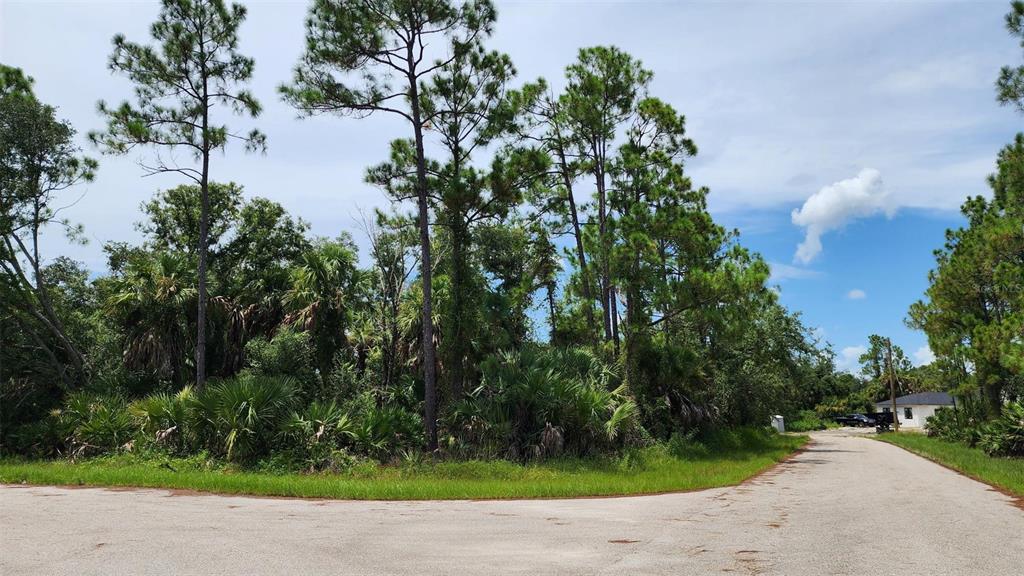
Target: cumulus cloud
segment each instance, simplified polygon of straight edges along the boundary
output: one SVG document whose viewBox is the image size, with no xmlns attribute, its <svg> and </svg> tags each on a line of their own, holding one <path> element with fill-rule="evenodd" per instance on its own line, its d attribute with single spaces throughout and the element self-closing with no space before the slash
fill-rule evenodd
<svg viewBox="0 0 1024 576">
<path fill-rule="evenodd" d="M 836 366 L 840 371 L 855 372 L 859 365 L 859 357 L 867 351 L 866 346 L 849 346 L 843 348 L 836 359 Z"/>
<path fill-rule="evenodd" d="M 868 296 L 865 291 L 860 289 L 851 289 L 847 294 L 847 298 L 853 300 L 857 300 L 864 299 Z"/>
<path fill-rule="evenodd" d="M 916 366 L 920 366 L 930 364 L 935 360 L 935 356 L 928 345 L 918 348 L 913 354 L 914 362 Z"/>
<path fill-rule="evenodd" d="M 805 240 L 798 245 L 794 259 L 804 264 L 811 262 L 822 250 L 822 236 L 827 232 L 841 228 L 852 220 L 869 217 L 884 212 L 888 218 L 896 212 L 896 205 L 883 187 L 880 171 L 870 168 L 864 168 L 854 177 L 836 182 L 822 188 L 807 199 L 802 207 L 793 211 L 791 217 L 795 225 L 805 228 Z"/>
</svg>

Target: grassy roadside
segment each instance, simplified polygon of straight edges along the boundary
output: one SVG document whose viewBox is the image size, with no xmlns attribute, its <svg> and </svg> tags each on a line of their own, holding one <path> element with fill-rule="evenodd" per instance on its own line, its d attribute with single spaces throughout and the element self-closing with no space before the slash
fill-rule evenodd
<svg viewBox="0 0 1024 576">
<path fill-rule="evenodd" d="M 912 452 L 958 471 L 977 480 L 1003 489 L 1018 496 L 1024 497 L 1024 459 L 992 458 L 979 449 L 969 447 L 916 433 L 900 433 L 872 436 L 878 440 L 899 446 Z"/>
<path fill-rule="evenodd" d="M 658 446 L 632 451 L 613 459 L 591 460 L 569 459 L 526 465 L 502 461 L 482 461 L 405 464 L 398 466 L 359 466 L 341 474 L 279 474 L 232 470 L 182 469 L 189 461 L 155 461 L 124 455 L 77 462 L 0 460 L 0 483 L 12 484 L 71 485 L 114 487 L 147 487 L 192 490 L 215 493 L 320 498 L 397 500 L 543 498 L 648 494 L 701 489 L 737 484 L 775 465 L 806 443 L 807 437 L 740 432 L 727 441 L 679 446 Z"/>
</svg>

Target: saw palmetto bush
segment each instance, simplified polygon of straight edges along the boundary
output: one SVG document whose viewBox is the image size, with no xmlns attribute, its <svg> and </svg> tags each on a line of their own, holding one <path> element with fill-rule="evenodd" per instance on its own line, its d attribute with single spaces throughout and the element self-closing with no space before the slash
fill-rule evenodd
<svg viewBox="0 0 1024 576">
<path fill-rule="evenodd" d="M 520 352 L 504 352 L 486 359 L 481 366 L 483 377 L 480 386 L 452 409 L 451 418 L 454 449 L 485 455 L 521 459 L 556 456 L 564 452 L 577 455 L 589 454 L 622 441 L 636 424 L 637 409 L 621 384 L 615 370 L 590 352 L 581 349 L 557 350 L 525 349 Z"/>
<path fill-rule="evenodd" d="M 297 388 L 291 378 L 262 376 L 243 374 L 238 377 L 214 383 L 196 397 L 192 419 L 196 437 L 216 454 L 221 454 L 229 460 L 242 462 L 251 461 L 270 452 L 279 433 L 282 424 L 294 408 Z"/>
<path fill-rule="evenodd" d="M 138 429 L 135 421 L 129 412 L 124 398 L 116 395 L 97 395 L 81 391 L 70 394 L 61 408 L 52 414 L 57 427 L 64 436 L 68 453 L 73 456 L 97 454 L 129 447 Z"/>
<path fill-rule="evenodd" d="M 416 413 L 397 406 L 371 407 L 360 415 L 358 424 L 353 429 L 355 445 L 358 451 L 379 459 L 405 451 L 417 449 L 422 445 L 422 418 Z"/>
<path fill-rule="evenodd" d="M 326 402 L 314 401 L 302 409 L 293 411 L 284 419 L 281 433 L 297 442 L 307 444 L 335 441 L 345 438 L 352 439 L 353 435 L 354 424 L 347 413 L 333 401 Z"/>
<path fill-rule="evenodd" d="M 303 461 L 310 470 L 320 470 L 332 467 L 335 460 L 334 456 L 341 446 L 351 445 L 356 436 L 356 426 L 349 414 L 334 401 L 314 401 L 301 409 L 291 411 L 283 421 L 281 428 L 282 439 L 292 448 L 294 454 Z"/>
<path fill-rule="evenodd" d="M 981 432 L 978 446 L 991 456 L 1024 457 L 1024 404 L 1017 402 L 1010 402 L 1003 406 L 1000 416 L 984 426 Z"/>
<path fill-rule="evenodd" d="M 137 422 L 145 440 L 178 452 L 184 452 L 195 443 L 195 426 L 193 426 L 196 409 L 196 394 L 191 386 L 187 386 L 176 393 L 157 392 L 133 402 L 127 408 Z"/>
</svg>

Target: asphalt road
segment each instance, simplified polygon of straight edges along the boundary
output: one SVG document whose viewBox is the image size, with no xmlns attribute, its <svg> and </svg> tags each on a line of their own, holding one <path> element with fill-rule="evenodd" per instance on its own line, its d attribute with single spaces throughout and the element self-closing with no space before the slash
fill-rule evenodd
<svg viewBox="0 0 1024 576">
<path fill-rule="evenodd" d="M 736 487 L 661 496 L 597 499 L 513 501 L 391 502 L 318 501 L 174 494 L 159 490 L 119 490 L 0 486 L 0 574 L 487 574 L 617 574 L 723 574 L 1024 575 L 1024 511 L 1009 497 L 891 445 L 834 432 L 816 433 L 811 448 L 757 479 Z"/>
</svg>

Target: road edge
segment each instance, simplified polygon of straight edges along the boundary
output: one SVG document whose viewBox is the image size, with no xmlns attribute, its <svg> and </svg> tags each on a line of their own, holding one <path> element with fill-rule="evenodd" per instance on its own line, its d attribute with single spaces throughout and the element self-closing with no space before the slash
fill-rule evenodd
<svg viewBox="0 0 1024 576">
<path fill-rule="evenodd" d="M 866 436 L 868 439 L 895 447 L 913 455 L 920 457 L 964 477 L 982 484 L 988 487 L 989 489 L 1004 495 L 1010 499 L 1010 505 L 1024 511 L 1024 496 L 1012 492 L 1007 489 L 989 482 L 982 478 L 948 464 L 935 458 L 928 454 L 917 451 L 907 447 L 872 436 Z"/>
</svg>

